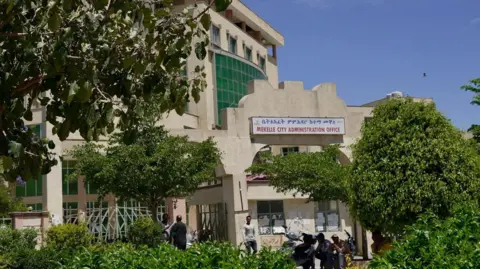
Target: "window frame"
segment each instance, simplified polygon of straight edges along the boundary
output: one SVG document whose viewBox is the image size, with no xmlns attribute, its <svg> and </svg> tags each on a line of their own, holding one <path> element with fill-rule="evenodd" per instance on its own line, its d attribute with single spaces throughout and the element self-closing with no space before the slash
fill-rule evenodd
<svg viewBox="0 0 480 269">
<path fill-rule="evenodd" d="M 340 215 L 340 202 L 337 200 L 331 200 L 329 201 L 315 202 L 314 209 L 314 214 L 315 230 L 318 234 L 318 232 L 340 232 L 342 229 Z M 333 214 L 337 214 L 337 223 L 335 228 L 331 228 L 328 224 L 329 220 L 329 215 Z M 320 225 L 319 220 L 319 214 L 323 214 L 323 221 L 324 219 L 323 225 Z M 335 209 L 332 208 L 332 204 L 335 204 Z M 320 205 L 323 204 L 323 206 Z"/>
<path fill-rule="evenodd" d="M 210 33 L 211 43 L 216 46 L 220 47 L 221 45 L 221 34 L 220 27 L 216 26 L 215 24 L 211 24 Z M 213 34 L 215 33 L 215 29 L 218 30 L 217 35 Z"/>
<path fill-rule="evenodd" d="M 257 212 L 258 230 L 260 236 L 267 235 L 276 235 L 281 234 L 285 232 L 281 225 L 275 225 L 275 220 L 283 220 L 284 225 L 286 220 L 285 215 L 285 206 L 283 200 L 258 200 L 257 203 Z M 281 212 L 276 212 L 272 211 L 272 202 L 279 202 L 278 206 L 281 204 Z M 268 218 L 269 224 L 267 227 L 266 225 L 260 226 L 260 217 L 267 216 Z M 268 212 L 260 212 L 261 203 L 268 203 Z M 273 231 L 278 228 L 277 232 Z M 262 229 L 266 227 L 266 230 Z M 275 216 L 275 219 L 272 217 Z"/>
<path fill-rule="evenodd" d="M 227 34 L 228 40 L 228 51 L 231 53 L 236 55 L 238 50 L 238 42 L 237 38 L 235 38 L 229 34 Z M 231 45 L 234 44 L 234 47 Z M 234 41 L 234 43 L 231 42 Z M 232 51 L 233 50 L 235 51 Z"/>
<path fill-rule="evenodd" d="M 78 179 L 73 181 L 68 181 L 67 179 L 68 175 L 73 172 L 76 162 L 75 160 L 63 160 L 61 164 L 62 165 L 61 170 L 62 168 L 62 195 L 78 195 L 79 193 L 78 183 Z M 71 193 L 70 189 L 72 186 L 74 190 Z"/>
<path fill-rule="evenodd" d="M 281 150 L 281 155 L 284 156 L 285 156 L 292 153 L 299 153 L 300 151 L 299 147 L 298 146 L 296 147 L 282 147 Z"/>
<path fill-rule="evenodd" d="M 252 62 L 252 54 L 253 52 L 251 48 L 247 46 L 245 46 L 244 51 L 244 58 L 249 61 Z M 247 52 L 248 50 L 250 54 L 248 55 L 247 56 Z"/>
</svg>

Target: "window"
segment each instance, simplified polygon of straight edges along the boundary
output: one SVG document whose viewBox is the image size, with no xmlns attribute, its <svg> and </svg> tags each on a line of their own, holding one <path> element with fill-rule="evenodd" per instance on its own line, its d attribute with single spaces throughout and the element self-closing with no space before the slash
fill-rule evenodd
<svg viewBox="0 0 480 269">
<path fill-rule="evenodd" d="M 259 65 L 261 69 L 265 71 L 265 58 L 263 57 L 259 57 Z"/>
<path fill-rule="evenodd" d="M 298 153 L 299 151 L 299 147 L 285 147 L 281 149 L 282 151 L 282 155 L 285 156 L 291 153 Z"/>
<path fill-rule="evenodd" d="M 244 54 L 245 52 L 245 59 L 250 60 L 248 61 L 252 61 L 252 49 L 248 47 L 245 47 Z"/>
<path fill-rule="evenodd" d="M 221 45 L 220 38 L 220 29 L 216 26 L 212 24 L 211 27 L 211 40 L 212 44 L 219 46 Z"/>
<path fill-rule="evenodd" d="M 43 211 L 43 205 L 42 203 L 39 203 L 35 204 L 26 204 L 27 209 L 28 208 L 30 207 L 33 209 L 31 210 L 35 212 L 39 212 Z"/>
<path fill-rule="evenodd" d="M 339 205 L 339 201 L 325 201 L 323 202 L 319 202 L 315 204 L 315 222 L 316 232 L 331 232 L 340 231 Z"/>
<path fill-rule="evenodd" d="M 16 197 L 27 197 L 42 196 L 43 184 L 43 176 L 39 174 L 38 178 L 34 179 L 33 178 L 26 181 L 26 183 L 22 184 L 17 184 L 16 187 Z M 35 134 L 40 137 L 42 137 L 42 130 L 41 125 L 31 125 L 27 127 Z"/>
<path fill-rule="evenodd" d="M 226 36 L 228 36 L 229 44 L 229 52 L 236 54 L 237 52 L 237 40 L 229 35 Z"/>
<path fill-rule="evenodd" d="M 259 233 L 261 235 L 280 234 L 284 232 L 284 228 L 282 227 L 285 223 L 284 213 L 283 202 L 282 200 L 275 200 L 271 201 L 257 201 L 257 217 L 258 221 Z"/>
<path fill-rule="evenodd" d="M 78 181 L 76 180 L 69 180 L 68 177 L 70 174 L 74 172 L 76 162 L 71 160 L 64 160 L 62 163 L 62 191 L 63 195 L 77 195 L 78 193 Z"/>
</svg>

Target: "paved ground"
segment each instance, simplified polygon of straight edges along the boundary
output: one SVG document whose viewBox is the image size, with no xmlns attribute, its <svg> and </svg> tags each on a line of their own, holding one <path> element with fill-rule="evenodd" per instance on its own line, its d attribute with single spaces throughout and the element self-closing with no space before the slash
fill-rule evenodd
<svg viewBox="0 0 480 269">
<path fill-rule="evenodd" d="M 315 265 L 315 269 L 319 269 L 320 267 L 320 261 L 318 259 L 314 259 L 316 260 Z M 302 269 L 301 265 L 300 267 L 297 267 L 297 269 Z"/>
</svg>

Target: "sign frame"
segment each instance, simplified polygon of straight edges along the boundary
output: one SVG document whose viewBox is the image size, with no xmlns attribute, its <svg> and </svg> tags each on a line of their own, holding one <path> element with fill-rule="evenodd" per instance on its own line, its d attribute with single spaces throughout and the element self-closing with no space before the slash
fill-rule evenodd
<svg viewBox="0 0 480 269">
<path fill-rule="evenodd" d="M 288 116 L 284 117 L 280 116 L 249 116 L 250 134 L 253 135 L 346 135 L 346 126 L 344 117 L 294 117 Z M 300 132 L 284 132 L 286 133 L 278 132 L 269 132 L 261 133 L 255 132 L 254 125 L 254 120 L 258 119 L 277 119 L 282 120 L 289 119 L 293 119 L 316 120 L 343 120 L 343 130 L 337 133 L 333 132 L 334 133 L 322 132 L 308 132 L 304 133 Z M 303 127 L 306 127 L 304 125 L 300 125 Z M 322 128 L 321 126 L 317 128 Z"/>
</svg>

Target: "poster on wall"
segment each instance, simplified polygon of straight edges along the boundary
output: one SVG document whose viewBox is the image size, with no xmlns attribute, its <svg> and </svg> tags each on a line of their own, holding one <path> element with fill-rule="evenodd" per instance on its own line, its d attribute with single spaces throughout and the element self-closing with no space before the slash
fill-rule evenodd
<svg viewBox="0 0 480 269">
<path fill-rule="evenodd" d="M 339 225 L 339 221 L 338 214 L 334 213 L 330 213 L 332 214 L 328 214 L 327 219 L 327 230 L 330 231 L 334 231 L 338 230 Z"/>
<path fill-rule="evenodd" d="M 315 134 L 338 135 L 345 135 L 345 122 L 344 118 L 324 118 L 302 117 L 251 117 L 251 133 L 259 135 L 284 134 L 288 135 L 295 134 Z"/>
</svg>

